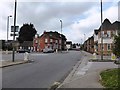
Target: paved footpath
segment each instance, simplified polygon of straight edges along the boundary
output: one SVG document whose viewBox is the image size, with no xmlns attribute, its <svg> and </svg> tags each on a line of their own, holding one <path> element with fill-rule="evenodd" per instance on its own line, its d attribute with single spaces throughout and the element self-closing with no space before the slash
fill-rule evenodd
<svg viewBox="0 0 120 90">
<path fill-rule="evenodd" d="M 82 60 L 77 63 L 79 64 L 76 64 L 76 65 L 73 69 L 72 71 L 64 81 L 58 88 L 104 88 L 100 83 L 100 77 L 99 75 L 101 71 L 112 68 L 118 68 L 118 65 L 117 65 L 112 62 L 89 62 L 90 58 L 92 58 L 92 54 L 90 54 L 86 52 L 83 51 L 83 53 L 82 51 L 83 55 Z"/>
</svg>

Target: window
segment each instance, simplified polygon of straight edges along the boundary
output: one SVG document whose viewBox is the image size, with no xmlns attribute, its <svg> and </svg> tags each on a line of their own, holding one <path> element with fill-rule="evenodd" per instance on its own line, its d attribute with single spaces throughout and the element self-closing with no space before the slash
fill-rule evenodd
<svg viewBox="0 0 120 90">
<path fill-rule="evenodd" d="M 104 36 L 104 31 L 102 31 L 102 36 Z"/>
<path fill-rule="evenodd" d="M 54 41 L 57 43 L 58 43 L 58 40 Z"/>
<path fill-rule="evenodd" d="M 52 34 L 49 35 L 52 36 Z"/>
<path fill-rule="evenodd" d="M 111 37 L 111 32 L 109 31 L 107 31 L 107 37 Z"/>
<path fill-rule="evenodd" d="M 50 39 L 50 42 L 53 42 L 53 39 Z"/>
<path fill-rule="evenodd" d="M 61 44 L 61 40 L 59 40 L 59 44 Z"/>
<path fill-rule="evenodd" d="M 49 42 L 48 41 L 47 37 L 45 40 L 45 43 Z"/>
<path fill-rule="evenodd" d="M 110 44 L 107 44 L 107 50 L 110 50 L 111 49 Z"/>
</svg>

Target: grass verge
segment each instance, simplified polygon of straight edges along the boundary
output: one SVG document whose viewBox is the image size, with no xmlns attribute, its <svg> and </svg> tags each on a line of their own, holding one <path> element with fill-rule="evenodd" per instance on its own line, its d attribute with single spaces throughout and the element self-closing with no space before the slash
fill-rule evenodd
<svg viewBox="0 0 120 90">
<path fill-rule="evenodd" d="M 110 69 L 103 71 L 100 73 L 101 79 L 101 84 L 105 87 L 106 87 L 107 90 L 116 90 L 120 90 L 120 72 L 120 68 L 115 68 L 117 69 Z M 118 89 L 118 88 L 119 88 L 119 89 Z"/>
</svg>

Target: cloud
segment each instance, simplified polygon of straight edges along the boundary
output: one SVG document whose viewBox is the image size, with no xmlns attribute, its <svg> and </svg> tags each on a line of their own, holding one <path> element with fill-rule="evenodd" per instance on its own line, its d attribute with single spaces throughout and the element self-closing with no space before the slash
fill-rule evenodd
<svg viewBox="0 0 120 90">
<path fill-rule="evenodd" d="M 35 1 L 31 0 L 30 1 L 24 0 L 17 0 L 19 1 L 17 4 L 17 23 L 15 23 L 21 27 L 23 24 L 24 23 L 33 23 L 36 29 L 40 35 L 42 34 L 44 30 L 51 30 L 60 32 L 60 18 L 63 22 L 63 34 L 65 34 L 68 39 L 74 42 L 80 42 L 82 38 L 84 41 L 84 34 L 86 34 L 86 38 L 92 35 L 94 29 L 99 28 L 100 24 L 100 6 L 97 6 L 101 4 L 97 1 L 96 3 L 96 0 L 92 0 L 91 2 L 87 0 L 82 1 L 82 0 L 74 0 L 74 3 L 73 0 L 69 1 L 69 2 L 65 0 L 64 1 L 58 0 L 43 0 L 39 0 Z M 0 12 L 0 14 L 2 17 L 2 24 L 0 27 L 1 28 L 0 33 L 0 39 L 5 39 L 6 35 L 6 28 L 7 16 L 11 14 L 13 17 L 14 15 L 14 0 L 11 1 L 13 2 L 4 2 L 1 4 L 0 2 L 0 8 L 4 9 L 4 11 Z M 111 21 L 117 20 L 116 18 L 118 14 L 116 14 L 116 12 L 117 6 L 114 6 L 115 2 L 113 2 L 113 6 L 107 7 L 106 8 L 104 12 L 104 17 L 108 17 L 110 20 Z M 13 25 L 13 18 L 11 18 L 10 21 L 10 26 Z M 106 2 L 111 1 L 109 0 L 103 0 Z M 111 13 L 115 13 L 113 14 L 111 16 Z M 1 34 L 4 33 L 4 36 Z M 11 40 L 12 38 L 11 36 L 11 38 L 9 37 Z M 115 1 L 117 0 L 113 0 Z"/>
<path fill-rule="evenodd" d="M 65 33 L 68 38 L 69 39 L 70 39 L 75 42 L 81 42 L 81 38 L 83 41 L 86 37 L 87 40 L 87 38 L 92 36 L 94 31 L 94 29 L 98 29 L 100 27 L 101 21 L 101 16 L 100 16 L 101 14 L 99 8 L 95 6 L 96 7 L 91 8 L 91 9 L 84 13 L 87 17 L 83 19 L 80 19 L 79 21 L 72 24 L 67 28 L 69 28 L 67 32 L 65 32 Z M 107 18 L 112 22 L 116 21 L 117 19 L 118 21 L 118 8 L 117 6 L 113 6 L 107 9 L 103 12 L 103 18 L 104 16 L 103 21 L 106 17 Z M 69 34 L 67 33 L 69 30 Z M 84 35 L 85 33 L 85 37 Z"/>
</svg>

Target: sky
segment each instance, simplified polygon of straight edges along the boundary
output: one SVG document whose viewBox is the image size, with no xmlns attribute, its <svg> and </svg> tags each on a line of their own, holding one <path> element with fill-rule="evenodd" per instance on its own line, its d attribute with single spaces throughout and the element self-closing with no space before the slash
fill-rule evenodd
<svg viewBox="0 0 120 90">
<path fill-rule="evenodd" d="M 62 20 L 62 35 L 63 33 L 66 37 L 68 41 L 72 41 L 74 43 L 83 43 L 87 38 L 92 36 L 94 31 L 94 29 L 98 29 L 100 26 L 101 20 L 101 16 L 100 0 L 17 0 L 17 14 L 16 25 L 20 26 L 18 27 L 20 28 L 23 24 L 28 23 L 32 23 L 37 31 L 37 32 L 40 36 L 44 31 L 59 31 L 57 32 L 61 33 L 61 25 L 60 20 Z M 14 21 L 14 4 L 15 0 L 1 0 L 0 7 L 0 17 L 1 15 L 0 24 L 0 40 L 6 40 L 7 38 L 7 18 L 10 14 L 11 15 L 13 16 L 9 18 L 9 39 L 11 40 L 14 38 L 10 36 L 11 30 L 11 26 L 13 25 Z M 119 0 L 103 0 L 103 20 L 107 18 L 113 23 L 113 22 L 118 21 L 118 4 Z"/>
</svg>

